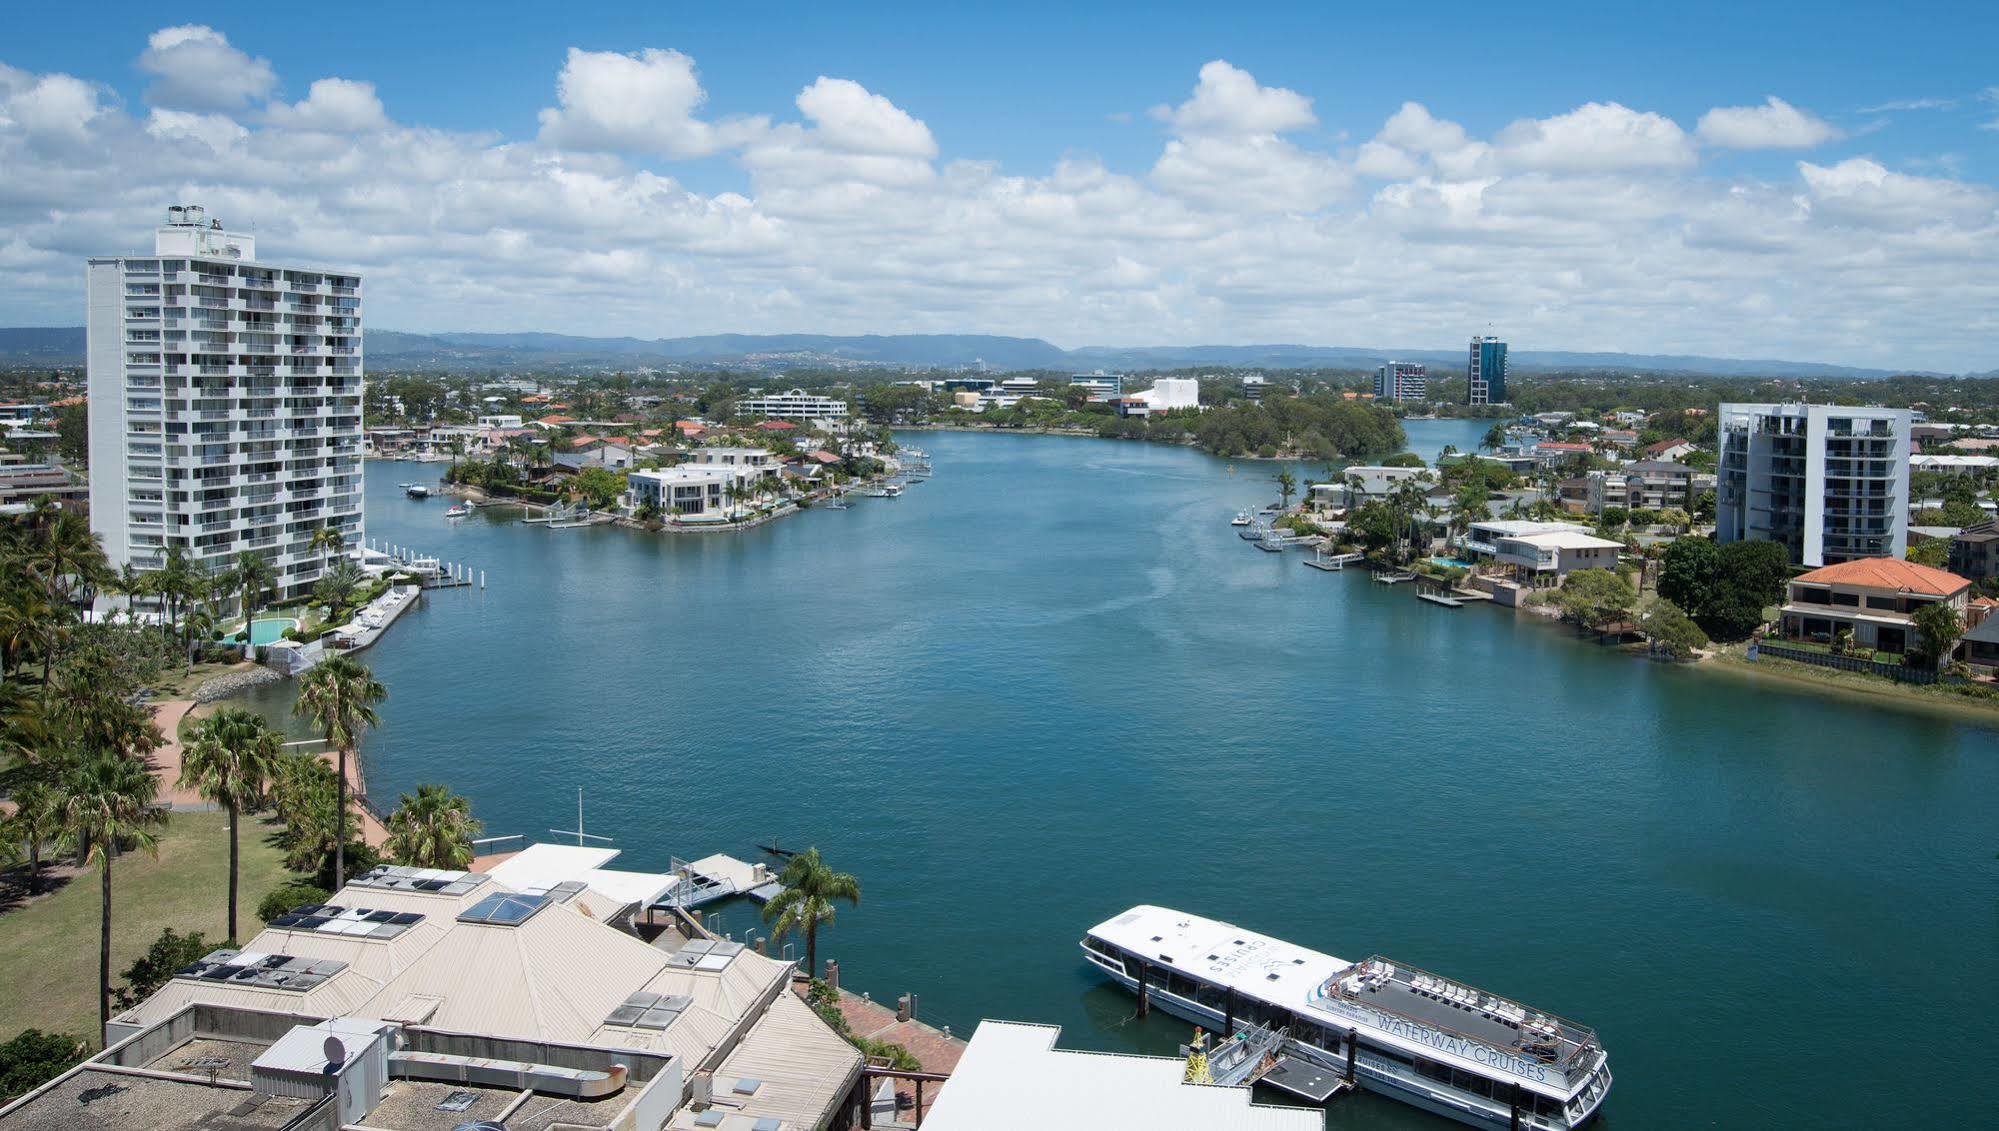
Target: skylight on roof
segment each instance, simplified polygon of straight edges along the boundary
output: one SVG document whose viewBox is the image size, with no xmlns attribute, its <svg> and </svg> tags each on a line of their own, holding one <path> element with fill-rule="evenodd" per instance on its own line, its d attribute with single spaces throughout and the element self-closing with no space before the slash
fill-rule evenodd
<svg viewBox="0 0 1999 1131">
<path fill-rule="evenodd" d="M 481 899 L 460 913 L 456 919 L 462 923 L 502 926 L 516 926 L 526 921 L 551 902 L 549 895 L 503 892 L 496 892 Z"/>
<path fill-rule="evenodd" d="M 485 874 L 438 869 L 413 868 L 394 865 L 381 865 L 366 873 L 348 880 L 351 886 L 420 893 L 431 893 L 451 896 L 467 894 L 488 880 Z"/>
<path fill-rule="evenodd" d="M 664 1030 L 688 1008 L 693 1004 L 692 998 L 685 995 L 664 995 L 643 991 L 633 994 L 606 1018 L 605 1024 L 659 1030 Z"/>
</svg>

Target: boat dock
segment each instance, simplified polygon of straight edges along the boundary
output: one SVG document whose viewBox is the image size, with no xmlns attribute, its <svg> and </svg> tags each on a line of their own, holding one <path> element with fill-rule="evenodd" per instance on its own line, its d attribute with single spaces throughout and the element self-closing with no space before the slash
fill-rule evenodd
<svg viewBox="0 0 1999 1131">
<path fill-rule="evenodd" d="M 1464 607 L 1465 602 L 1458 598 L 1440 593 L 1424 592 L 1418 592 L 1418 599 L 1445 607 L 1454 608 Z"/>
<path fill-rule="evenodd" d="M 1373 581 L 1383 584 L 1390 585 L 1398 584 L 1415 580 L 1416 574 L 1407 572 L 1380 572 L 1373 575 Z"/>
<path fill-rule="evenodd" d="M 744 895 L 763 903 L 776 896 L 782 888 L 777 879 L 764 864 L 750 864 L 724 854 L 717 853 L 692 862 L 670 857 L 670 872 L 673 882 L 655 903 L 654 907 L 690 910 L 731 896 Z"/>
<path fill-rule="evenodd" d="M 1321 554 L 1305 560 L 1303 564 L 1313 568 L 1331 572 L 1343 571 L 1346 565 L 1364 562 L 1364 554 L 1357 552 L 1345 554 L 1328 556 Z"/>
</svg>

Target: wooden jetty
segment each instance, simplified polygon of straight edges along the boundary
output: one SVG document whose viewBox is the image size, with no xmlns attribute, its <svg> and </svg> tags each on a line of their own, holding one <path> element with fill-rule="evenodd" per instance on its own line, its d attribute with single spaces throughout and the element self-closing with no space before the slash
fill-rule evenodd
<svg viewBox="0 0 1999 1131">
<path fill-rule="evenodd" d="M 1303 561 L 1306 566 L 1330 572 L 1341 572 L 1346 565 L 1364 561 L 1364 554 L 1357 552 L 1345 554 L 1328 556 L 1321 554 Z"/>
</svg>

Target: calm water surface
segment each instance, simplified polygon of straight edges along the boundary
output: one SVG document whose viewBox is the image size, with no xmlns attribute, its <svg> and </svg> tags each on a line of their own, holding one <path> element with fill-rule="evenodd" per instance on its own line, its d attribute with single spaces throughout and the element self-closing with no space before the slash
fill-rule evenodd
<svg viewBox="0 0 1999 1131">
<path fill-rule="evenodd" d="M 862 879 L 867 898 L 820 942 L 851 986 L 883 998 L 916 989 L 926 1018 L 965 1034 L 983 1016 L 1061 1023 L 1070 1046 L 1169 1053 L 1185 1029 L 1168 1018 L 1132 1021 L 1133 999 L 1090 978 L 1074 945 L 1083 929 L 1142 900 L 1223 918 L 1352 959 L 1377 950 L 1596 1025 L 1617 1073 L 1605 1127 L 1908 1126 L 1969 1123 L 1999 1090 L 1999 1070 L 1977 1043 L 1999 1000 L 1999 738 L 1991 730 L 1627 659 L 1488 608 L 1441 610 L 1354 574 L 1324 574 L 1242 544 L 1227 517 L 1273 495 L 1270 464 L 1219 461 L 1185 449 L 1091 440 L 937 433 L 909 437 L 934 453 L 938 475 L 900 498 L 808 513 L 744 535 L 666 538 L 610 529 L 552 531 L 510 523 L 496 510 L 450 525 L 443 500 L 408 502 L 394 484 L 437 477 L 437 466 L 374 464 L 368 471 L 368 533 L 487 570 L 488 590 L 433 593 L 367 657 L 392 692 L 364 755 L 372 794 L 384 804 L 423 781 L 450 781 L 496 834 L 572 828 L 581 785 L 590 829 L 614 835 L 633 869 L 721 850 L 755 859 L 753 843 L 811 844 Z M 1334 1106 L 1329 1126 L 1442 1128 L 1446 1123 L 1363 1096 Z M 1412 423 L 1416 450 L 1476 444 L 1480 422 Z M 723 909 L 722 930 L 751 929 L 752 908 Z"/>
</svg>

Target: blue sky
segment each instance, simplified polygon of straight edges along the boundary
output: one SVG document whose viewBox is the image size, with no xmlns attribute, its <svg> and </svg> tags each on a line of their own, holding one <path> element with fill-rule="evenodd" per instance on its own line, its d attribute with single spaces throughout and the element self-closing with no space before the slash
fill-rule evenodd
<svg viewBox="0 0 1999 1131">
<path fill-rule="evenodd" d="M 428 213 L 436 260 L 412 267 L 423 236 L 348 252 L 397 302 L 405 329 L 514 328 L 653 334 L 723 330 L 989 330 L 1084 342 L 1299 340 L 1351 344 L 1444 345 L 1483 312 L 1539 346 L 1768 354 L 1950 368 L 1999 366 L 1975 307 L 1996 281 L 1961 253 L 1988 247 L 1999 162 L 1999 68 L 1990 59 L 1999 5 L 1746 5 L 1600 6 L 1238 4 L 1066 5 L 1020 3 L 974 11 L 947 5 L 600 6 L 584 4 L 212 5 L 187 13 L 262 79 L 233 99 L 167 85 L 140 54 L 168 22 L 157 5 L 65 5 L 17 18 L 0 49 L 15 97 L 50 93 L 48 75 L 80 79 L 96 100 L 62 146 L 26 135 L 43 110 L 0 111 L 0 160 L 13 127 L 16 165 L 81 187 L 121 185 L 120 201 L 0 201 L 0 268 L 0 322 L 44 321 L 62 313 L 59 261 L 89 238 L 131 243 L 150 227 L 150 198 L 185 190 L 231 204 L 299 254 L 330 250 L 339 228 L 391 198 Z M 437 230 L 439 208 L 516 198 L 521 238 L 553 259 L 596 263 L 549 300 L 524 309 L 479 280 L 505 267 Z M 594 72 L 602 81 L 698 80 L 700 97 L 672 118 L 619 124 L 616 88 L 549 128 L 562 80 L 618 55 L 646 59 L 647 75 Z M 238 176 L 191 159 L 139 193 L 110 140 L 121 127 L 185 157 L 194 128 L 264 171 Z M 325 77 L 380 111 L 294 114 Z M 1807 277 L 1854 270 L 1856 244 L 1876 254 L 1864 296 Z M 1527 287 L 1465 273 L 1467 258 L 1514 256 Z M 638 238 L 564 231 L 580 200 Z M 1391 134 L 1484 151 L 1361 151 Z M 622 265 L 665 285 L 666 300 L 609 286 Z M 1748 134 L 1700 124 L 1716 108 L 1752 108 Z M 1961 296 L 1963 312 L 1921 302 L 1924 278 Z M 841 80 L 812 115 L 800 100 L 822 79 Z M 394 162 L 458 164 L 398 180 Z M 282 186 L 283 162 L 297 162 L 307 188 Z M 1421 122 L 1391 122 L 1408 101 L 1423 108 Z M 1606 129 L 1631 145 L 1614 152 L 1593 139 Z M 1212 114 L 1173 114 L 1210 93 Z M 564 175 L 605 178 L 581 196 Z M 1519 145 L 1540 121 L 1548 145 Z"/>
</svg>

